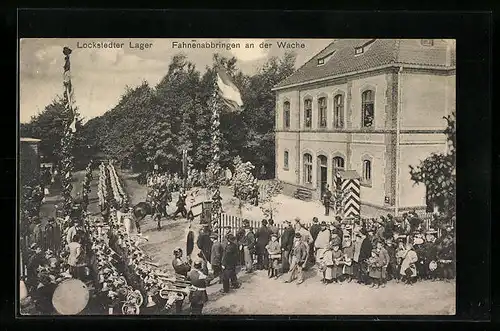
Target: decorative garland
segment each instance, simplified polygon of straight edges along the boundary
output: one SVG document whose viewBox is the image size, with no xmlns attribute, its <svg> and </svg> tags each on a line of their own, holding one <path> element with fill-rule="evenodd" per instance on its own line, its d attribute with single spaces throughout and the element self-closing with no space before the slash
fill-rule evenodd
<svg viewBox="0 0 500 331">
<path fill-rule="evenodd" d="M 100 291 L 107 292 L 108 303 L 110 307 L 114 307 L 119 302 L 123 303 L 122 314 L 140 314 L 140 306 L 144 303 L 143 293 L 147 295 L 149 301 L 157 295 L 166 300 L 165 309 L 170 309 L 175 301 L 183 299 L 188 293 L 188 283 L 184 280 L 178 279 L 174 276 L 161 271 L 154 263 L 148 261 L 148 257 L 139 246 L 139 240 L 127 235 L 118 220 L 115 212 L 111 212 L 108 227 L 93 222 L 90 230 L 94 244 L 92 249 L 97 258 L 96 266 L 99 277 L 99 283 L 103 284 Z M 113 198 L 117 201 L 127 202 L 128 199 L 112 164 L 107 167 L 110 179 L 109 184 L 112 188 Z M 116 267 L 110 267 L 115 260 L 111 256 L 119 257 L 129 275 L 128 279 L 119 273 Z M 108 183 L 106 171 L 100 170 L 100 183 Z M 108 189 L 105 184 L 100 187 L 100 196 L 107 197 L 104 191 Z M 185 289 L 175 289 L 174 284 L 180 287 Z M 139 280 L 134 282 L 131 278 Z M 101 169 L 107 170 L 103 166 Z M 108 230 L 105 234 L 103 230 Z M 131 282 L 135 286 L 130 286 Z"/>
</svg>

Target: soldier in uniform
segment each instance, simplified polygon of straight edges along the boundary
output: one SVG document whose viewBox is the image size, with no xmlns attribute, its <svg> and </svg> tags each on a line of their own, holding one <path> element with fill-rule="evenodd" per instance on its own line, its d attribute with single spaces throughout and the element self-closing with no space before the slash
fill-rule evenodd
<svg viewBox="0 0 500 331">
<path fill-rule="evenodd" d="M 208 300 L 208 296 L 206 291 L 207 281 L 208 276 L 201 271 L 203 264 L 201 260 L 196 260 L 193 264 L 193 269 L 189 272 L 188 277 L 191 283 L 191 290 L 189 295 L 189 299 L 191 308 L 191 315 L 201 315 L 204 305 Z"/>
</svg>

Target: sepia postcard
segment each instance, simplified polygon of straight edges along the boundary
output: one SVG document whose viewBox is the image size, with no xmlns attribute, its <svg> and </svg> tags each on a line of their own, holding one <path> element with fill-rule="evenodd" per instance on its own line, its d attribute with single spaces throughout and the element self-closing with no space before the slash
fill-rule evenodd
<svg viewBox="0 0 500 331">
<path fill-rule="evenodd" d="M 456 42 L 451 39 L 212 39 L 26 38 L 19 40 L 19 194 L 18 247 L 19 315 L 456 315 L 455 257 L 456 151 Z"/>
</svg>

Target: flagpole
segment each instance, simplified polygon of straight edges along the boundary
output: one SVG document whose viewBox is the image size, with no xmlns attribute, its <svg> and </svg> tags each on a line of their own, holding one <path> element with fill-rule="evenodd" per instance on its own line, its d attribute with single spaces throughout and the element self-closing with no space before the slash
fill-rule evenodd
<svg viewBox="0 0 500 331">
<path fill-rule="evenodd" d="M 72 189 L 72 173 L 74 169 L 74 163 L 73 148 L 74 144 L 73 125 L 76 120 L 76 116 L 73 107 L 73 89 L 71 84 L 70 69 L 70 55 L 72 51 L 70 48 L 64 46 L 63 51 L 65 61 L 63 66 L 64 70 L 63 78 L 64 94 L 64 104 L 66 112 L 69 115 L 65 124 L 65 131 L 61 141 L 61 155 L 60 164 L 61 168 L 62 196 L 64 201 L 63 204 L 63 211 L 65 216 L 69 215 L 72 209 L 73 199 L 71 195 Z"/>
</svg>

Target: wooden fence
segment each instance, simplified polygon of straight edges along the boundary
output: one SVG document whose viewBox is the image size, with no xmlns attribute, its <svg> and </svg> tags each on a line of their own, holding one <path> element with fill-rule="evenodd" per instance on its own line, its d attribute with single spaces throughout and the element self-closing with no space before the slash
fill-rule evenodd
<svg viewBox="0 0 500 331">
<path fill-rule="evenodd" d="M 218 229 L 219 241 L 227 234 L 231 232 L 234 236 L 238 230 L 243 226 L 243 220 L 245 219 L 235 216 L 226 214 L 222 213 L 224 214 L 220 214 L 218 222 Z M 431 228 L 432 220 L 432 214 L 427 214 L 422 217 L 424 230 L 427 230 Z M 250 226 L 254 230 L 258 229 L 261 225 L 261 221 L 249 220 Z M 278 235 L 280 236 L 285 228 L 285 224 L 274 224 L 278 229 Z M 312 224 L 312 222 L 306 223 L 300 222 L 304 227 L 308 229 Z M 347 219 L 348 224 L 353 224 L 355 219 Z M 435 230 L 439 231 L 438 232 L 437 236 L 440 237 L 442 232 L 439 228 Z M 375 218 L 364 218 L 363 221 L 375 220 Z"/>
</svg>

